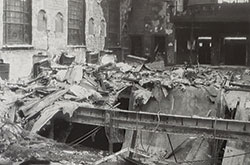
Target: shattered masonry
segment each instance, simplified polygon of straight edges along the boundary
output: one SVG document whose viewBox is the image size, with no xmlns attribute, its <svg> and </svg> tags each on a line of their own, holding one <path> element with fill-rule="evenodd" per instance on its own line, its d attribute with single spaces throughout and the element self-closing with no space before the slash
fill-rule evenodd
<svg viewBox="0 0 250 165">
<path fill-rule="evenodd" d="M 59 165 L 124 163 L 129 162 L 136 164 L 206 164 L 239 165 L 249 164 L 250 109 L 249 56 L 249 0 L 234 1 L 226 0 L 222 1 L 210 0 L 199 1 L 195 0 L 174 0 L 170 1 L 160 0 L 50 0 L 2 0 L 0 4 L 0 23 L 4 24 L 0 31 L 0 99 L 0 164 L 50 164 Z"/>
<path fill-rule="evenodd" d="M 53 138 L 61 142 L 66 142 L 70 135 L 70 131 L 75 128 L 65 125 L 64 129 L 58 129 L 57 120 L 68 121 L 74 116 L 74 112 L 80 107 L 91 108 L 118 109 L 121 107 L 128 109 L 123 102 L 116 102 L 124 98 L 131 98 L 131 91 L 135 100 L 131 107 L 140 111 L 191 116 L 196 116 L 225 118 L 234 119 L 234 112 L 237 112 L 235 117 L 242 120 L 249 120 L 240 118 L 241 110 L 241 105 L 248 107 L 247 96 L 240 94 L 241 98 L 237 97 L 238 89 L 247 94 L 248 88 L 239 88 L 237 84 L 246 83 L 246 79 L 250 71 L 246 69 L 239 70 L 235 69 L 228 70 L 205 67 L 194 68 L 184 67 L 175 67 L 165 70 L 164 64 L 158 62 L 146 64 L 134 63 L 110 63 L 103 65 L 82 65 L 74 64 L 70 66 L 60 66 L 51 60 L 48 69 L 44 68 L 37 78 L 23 80 L 23 82 L 14 84 L 1 81 L 1 87 L 2 113 L 1 117 L 9 116 L 9 119 L 2 120 L 2 133 L 7 131 L 10 133 L 2 135 L 14 134 L 3 141 L 2 157 L 14 161 L 20 161 L 30 157 L 49 160 L 54 162 L 61 158 L 65 154 L 74 153 L 75 158 L 64 160 L 71 162 L 73 159 L 76 164 L 78 160 L 78 156 L 86 154 L 92 157 L 92 152 L 84 153 L 66 149 L 62 152 L 57 149 L 59 144 L 51 141 L 40 150 L 36 150 L 35 146 L 23 141 L 25 136 L 36 141 L 40 138 L 42 143 L 45 139 L 40 137 L 28 137 L 35 135 L 30 135 L 25 131 L 21 129 L 21 125 L 33 133 L 40 133 L 47 137 Z M 172 145 L 176 147 L 180 145 L 181 149 L 174 156 L 179 160 L 190 161 L 204 159 L 214 156 L 212 151 L 219 152 L 221 148 L 215 148 L 214 143 L 209 140 L 203 140 L 199 138 L 190 138 L 187 136 L 170 135 Z M 166 138 L 167 134 L 140 132 L 136 145 L 138 149 L 143 150 L 158 157 L 155 161 L 164 158 L 170 162 L 173 158 L 169 144 L 161 140 Z M 123 143 L 123 148 L 130 147 L 132 132 L 127 130 L 125 134 L 114 129 L 113 135 L 110 137 L 109 133 L 105 135 L 114 143 Z M 49 149 L 47 147 L 52 147 L 55 151 L 56 157 L 50 157 L 53 155 L 40 153 L 40 151 Z M 30 147 L 26 155 L 19 155 L 23 152 L 26 145 Z M 193 156 L 195 147 L 199 154 Z M 11 122 L 19 123 L 20 126 L 14 126 Z M 102 157 L 99 153 L 95 159 L 99 159 Z M 6 145 L 11 145 L 11 148 L 6 148 Z M 94 160 L 86 159 L 89 163 Z M 101 129 L 96 129 L 97 133 Z M 40 154 L 35 156 L 33 153 Z M 218 143 L 222 144 L 223 140 Z M 74 143 L 69 143 L 74 146 Z"/>
</svg>

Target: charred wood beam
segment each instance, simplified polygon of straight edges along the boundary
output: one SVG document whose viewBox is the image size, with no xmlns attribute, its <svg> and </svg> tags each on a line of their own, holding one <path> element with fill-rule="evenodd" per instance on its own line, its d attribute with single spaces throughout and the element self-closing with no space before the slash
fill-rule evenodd
<svg viewBox="0 0 250 165">
<path fill-rule="evenodd" d="M 123 129 L 130 130 L 140 130 L 148 132 L 156 132 L 172 134 L 186 134 L 192 136 L 207 138 L 227 140 L 238 140 L 248 142 L 250 142 L 250 122 L 231 120 L 211 118 L 197 117 L 184 116 L 164 114 L 153 113 L 145 112 L 140 112 L 120 110 L 113 110 L 93 108 L 87 108 L 81 107 L 75 111 L 72 118 L 69 119 L 69 122 L 91 125 L 100 126 L 105 126 L 107 123 L 107 119 L 104 118 L 108 113 L 112 114 L 116 113 L 113 117 L 108 120 L 112 120 L 113 128 Z"/>
</svg>

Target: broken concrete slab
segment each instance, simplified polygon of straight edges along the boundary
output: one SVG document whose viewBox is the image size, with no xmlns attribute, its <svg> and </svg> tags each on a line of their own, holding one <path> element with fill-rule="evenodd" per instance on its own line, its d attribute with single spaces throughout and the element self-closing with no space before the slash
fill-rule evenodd
<svg viewBox="0 0 250 165">
<path fill-rule="evenodd" d="M 67 104 L 71 105 L 80 104 L 90 104 L 94 107 L 106 107 L 111 108 L 116 104 L 117 96 L 120 90 L 132 85 L 137 86 L 135 93 L 139 94 L 135 97 L 138 103 L 141 100 L 143 104 L 139 104 L 141 110 L 145 111 L 154 112 L 164 111 L 164 113 L 177 114 L 205 116 L 213 111 L 212 117 L 216 114 L 215 109 L 218 109 L 217 100 L 220 96 L 220 92 L 223 86 L 224 78 L 228 78 L 228 74 L 220 73 L 220 71 L 204 68 L 195 68 L 175 67 L 162 71 L 145 69 L 144 65 L 140 65 L 140 69 L 136 71 L 134 66 L 130 66 L 126 64 L 112 65 L 101 66 L 95 65 L 73 65 L 67 72 L 66 78 L 68 82 L 64 83 L 61 81 L 62 75 L 60 79 L 55 77 L 52 69 L 46 78 L 49 81 L 45 84 L 34 81 L 27 87 L 19 85 L 18 88 L 22 87 L 23 91 L 36 91 L 35 94 L 30 95 L 22 101 L 26 104 L 20 109 L 25 111 L 24 120 L 28 121 L 33 115 L 35 118 L 35 124 L 32 131 L 37 132 L 49 121 L 51 121 L 56 114 L 63 111 L 67 114 L 72 114 L 76 106 L 67 106 Z M 143 146 L 149 146 L 149 150 L 151 154 L 166 155 L 165 149 L 171 152 L 171 148 L 166 142 L 166 136 L 142 132 Z M 198 145 L 191 146 L 188 142 L 185 147 L 178 151 L 177 158 L 184 160 L 192 149 L 197 147 Z M 169 136 L 175 149 L 187 139 L 186 137 Z M 54 95 L 53 90 L 48 90 L 41 88 L 42 86 L 53 89 L 63 88 L 70 88 L 66 93 L 58 94 L 64 97 Z M 197 154 L 192 157 L 201 158 L 207 153 L 204 149 L 208 145 L 205 145 L 199 150 L 201 154 Z M 30 100 L 35 100 L 34 104 L 26 105 Z M 58 105 L 58 100 L 67 103 Z M 151 138 L 153 142 L 147 142 Z M 70 110 L 65 112 L 64 108 Z M 34 86 L 39 83 L 40 86 Z M 130 95 L 126 98 L 130 99 Z M 127 132 L 128 136 L 132 136 Z M 137 141 L 137 145 L 140 143 Z"/>
<path fill-rule="evenodd" d="M 48 106 L 52 104 L 61 97 L 69 91 L 69 89 L 65 89 L 52 93 L 54 94 L 49 95 L 41 100 L 40 100 L 33 105 L 35 106 L 33 106 L 29 109 L 23 109 L 21 110 L 25 117 L 28 119 L 32 118 L 32 117 Z"/>
<path fill-rule="evenodd" d="M 92 108 L 93 106 L 93 105 L 85 103 L 81 103 L 70 101 L 57 101 L 59 102 L 55 102 L 52 106 L 48 107 L 42 111 L 44 112 L 41 113 L 41 117 L 35 122 L 33 127 L 31 131 L 32 132 L 36 133 L 46 124 L 59 112 L 61 112 L 65 115 L 67 114 L 71 118 L 75 110 L 77 110 L 77 108 L 83 106 L 83 107 L 87 107 Z"/>
<path fill-rule="evenodd" d="M 77 85 L 72 85 L 69 89 L 69 91 L 73 93 L 77 98 L 82 99 L 84 98 L 89 99 L 91 97 L 93 97 L 97 99 L 101 99 L 102 98 L 101 94 L 96 91 L 96 90 L 85 88 L 81 86 Z"/>
<path fill-rule="evenodd" d="M 80 65 L 77 65 L 69 67 L 64 79 L 65 80 L 70 84 L 79 84 L 83 77 L 83 67 Z"/>
</svg>

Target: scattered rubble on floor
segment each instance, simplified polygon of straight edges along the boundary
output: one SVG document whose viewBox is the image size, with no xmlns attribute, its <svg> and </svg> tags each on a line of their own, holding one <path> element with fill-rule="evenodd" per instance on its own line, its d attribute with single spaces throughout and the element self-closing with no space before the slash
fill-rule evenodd
<svg viewBox="0 0 250 165">
<path fill-rule="evenodd" d="M 16 162 L 23 163 L 26 161 L 30 161 L 37 162 L 41 161 L 48 162 L 54 162 L 54 163 L 67 165 L 70 164 L 92 164 L 93 160 L 100 159 L 104 156 L 102 152 L 96 153 L 84 151 L 77 150 L 68 146 L 64 144 L 58 143 L 40 136 L 34 133 L 32 133 L 21 128 L 21 124 L 14 123 L 10 121 L 10 120 L 1 115 L 0 120 L 0 127 L 1 145 L 0 150 L 1 154 L 0 159 L 0 164 L 13 164 L 10 162 Z M 82 158 L 84 155 L 84 161 Z M 40 164 L 45 164 L 44 162 Z"/>
<path fill-rule="evenodd" d="M 248 69 L 243 70 L 213 69 L 209 67 L 192 67 L 182 66 L 164 67 L 158 62 L 144 65 L 140 63 L 106 63 L 102 65 L 86 64 L 82 65 L 76 64 L 62 66 L 47 59 L 38 65 L 34 65 L 33 74 L 33 78 L 12 83 L 0 80 L 1 87 L 0 96 L 0 130 L 1 142 L 0 153 L 1 151 L 0 164 L 1 160 L 13 162 L 19 162 L 27 160 L 44 160 L 62 164 L 90 164 L 103 157 L 101 153 L 93 153 L 85 151 L 78 151 L 63 144 L 60 144 L 42 137 L 36 134 L 47 127 L 54 116 L 60 112 L 66 116 L 71 117 L 75 110 L 81 107 L 92 107 L 117 109 L 116 103 L 118 95 L 127 88 L 132 86 L 135 88 L 136 106 L 146 104 L 150 98 L 154 97 L 157 101 L 161 102 L 158 90 L 162 91 L 166 98 L 170 90 L 177 89 L 184 92 L 188 86 L 205 89 L 211 97 L 207 98 L 212 102 L 215 102 L 220 92 L 223 91 L 223 104 L 232 110 L 236 108 L 240 101 L 239 98 L 232 97 L 227 91 L 250 91 L 250 82 L 248 81 L 249 73 Z"/>
</svg>

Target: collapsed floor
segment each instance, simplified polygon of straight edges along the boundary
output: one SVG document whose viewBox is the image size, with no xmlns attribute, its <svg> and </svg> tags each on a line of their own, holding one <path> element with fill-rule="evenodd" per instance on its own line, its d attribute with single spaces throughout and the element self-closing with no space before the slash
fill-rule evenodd
<svg viewBox="0 0 250 165">
<path fill-rule="evenodd" d="M 69 66 L 62 66 L 51 60 L 44 60 L 34 65 L 32 77 L 15 83 L 1 81 L 1 139 L 1 162 L 22 162 L 26 160 L 46 161 L 61 164 L 91 164 L 105 157 L 109 148 L 110 141 L 115 144 L 112 151 L 116 152 L 131 146 L 131 139 L 134 132 L 123 130 L 115 130 L 112 136 L 108 133 L 108 127 L 96 127 L 88 125 L 81 125 L 68 122 L 79 107 L 129 110 L 191 116 L 212 117 L 249 121 L 247 109 L 250 108 L 249 103 L 250 81 L 249 83 L 250 70 L 243 68 L 215 68 L 204 66 L 184 66 L 164 67 L 163 62 L 156 62 L 145 65 L 134 61 L 126 63 L 108 63 L 101 65 L 85 65 L 73 64 Z M 171 163 L 176 164 L 200 164 L 200 160 L 204 160 L 202 164 L 228 164 L 231 160 L 222 158 L 233 153 L 243 153 L 248 151 L 245 143 L 228 142 L 220 140 L 197 138 L 187 136 L 160 134 L 156 132 L 150 133 L 139 131 L 135 147 L 137 152 L 132 160 L 124 160 L 147 164 Z M 247 156 L 241 157 L 237 162 L 247 163 Z M 95 147 L 98 151 L 87 148 L 76 149 L 80 146 Z M 37 133 L 46 137 L 42 139 Z M 54 139 L 56 141 L 48 140 L 47 138 Z"/>
</svg>

